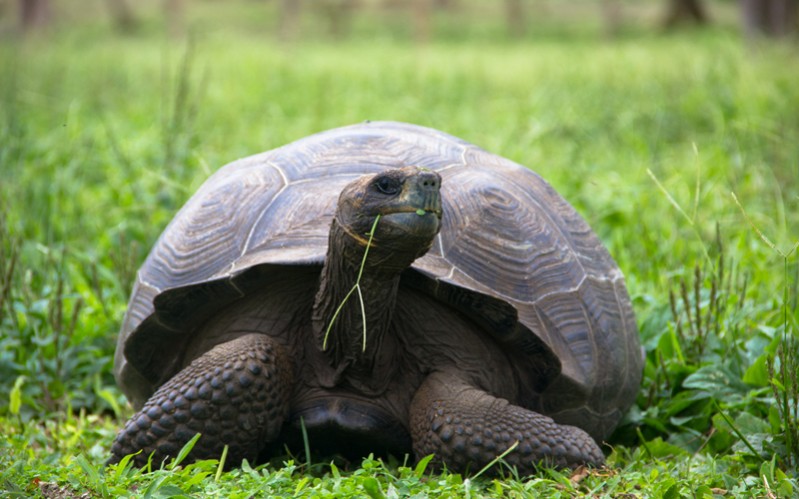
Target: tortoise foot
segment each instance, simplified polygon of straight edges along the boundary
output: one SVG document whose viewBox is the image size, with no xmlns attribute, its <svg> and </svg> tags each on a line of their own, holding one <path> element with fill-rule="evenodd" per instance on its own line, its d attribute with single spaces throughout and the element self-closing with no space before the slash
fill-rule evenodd
<svg viewBox="0 0 799 499">
<path fill-rule="evenodd" d="M 264 444 L 276 437 L 288 413 L 288 397 L 291 384 L 291 371 L 288 361 L 281 348 L 268 337 L 260 334 L 250 334 L 219 345 L 198 358 L 159 388 L 138 412 L 128 421 L 115 440 L 109 463 L 119 462 L 124 456 L 141 451 L 133 460 L 140 466 L 146 464 L 151 453 L 156 466 L 171 457 L 175 457 L 182 447 L 198 433 L 202 434 L 187 459 L 192 460 L 220 457 L 225 445 L 229 446 L 227 463 L 236 464 L 245 458 L 253 459 Z"/>
<path fill-rule="evenodd" d="M 517 468 L 520 473 L 526 475 L 534 473 L 538 465 L 574 468 L 581 465 L 601 465 L 604 461 L 604 456 L 597 444 L 587 433 L 576 427 L 558 424 L 548 417 L 512 404 L 467 384 L 456 376 L 443 373 L 433 373 L 422 385 L 415 395 L 411 407 L 411 428 L 414 452 L 417 459 L 435 453 L 435 462 L 458 472 L 477 472 L 515 445 L 503 458 L 504 462 Z"/>
</svg>

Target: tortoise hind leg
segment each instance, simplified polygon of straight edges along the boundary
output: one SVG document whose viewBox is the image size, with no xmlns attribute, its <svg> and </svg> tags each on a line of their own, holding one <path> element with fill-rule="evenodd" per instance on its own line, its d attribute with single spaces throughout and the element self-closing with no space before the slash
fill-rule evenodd
<svg viewBox="0 0 799 499">
<path fill-rule="evenodd" d="M 550 418 L 495 397 L 466 383 L 456 375 L 438 372 L 429 376 L 416 393 L 411 404 L 410 422 L 414 453 L 417 459 L 430 454 L 436 454 L 436 462 L 445 464 L 451 469 L 463 472 L 468 468 L 475 473 L 518 442 L 517 447 L 502 459 L 507 463 L 516 467 L 519 472 L 526 475 L 533 474 L 539 463 L 561 467 L 575 467 L 583 464 L 600 465 L 604 460 L 604 456 L 594 440 L 584 431 L 576 427 L 557 424 Z"/>
<path fill-rule="evenodd" d="M 182 447 L 198 433 L 202 434 L 188 458 L 193 460 L 219 457 L 225 445 L 228 445 L 228 463 L 239 463 L 243 458 L 253 459 L 265 443 L 276 438 L 288 413 L 288 398 L 292 383 L 291 367 L 288 359 L 280 346 L 267 336 L 260 334 L 249 334 L 219 345 L 197 358 L 157 390 L 139 411 L 128 421 L 115 440 L 109 464 L 117 462 L 126 455 L 142 450 L 135 458 L 136 464 L 140 466 L 146 463 L 151 452 L 155 463 L 159 464 L 169 457 L 175 457 Z"/>
</svg>

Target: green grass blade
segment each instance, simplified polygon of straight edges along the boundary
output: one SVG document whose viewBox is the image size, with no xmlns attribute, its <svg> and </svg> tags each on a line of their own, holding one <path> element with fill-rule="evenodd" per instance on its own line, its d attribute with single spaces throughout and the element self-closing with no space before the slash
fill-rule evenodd
<svg viewBox="0 0 799 499">
<path fill-rule="evenodd" d="M 218 463 L 217 470 L 214 479 L 215 482 L 219 482 L 219 481 L 224 470 L 225 465 L 228 452 L 228 445 L 225 445 Z"/>
<path fill-rule="evenodd" d="M 487 464 L 479 471 L 474 476 L 475 479 L 485 473 L 510 453 L 517 448 L 520 442 L 517 439 L 512 445 L 500 454 Z"/>
<path fill-rule="evenodd" d="M 178 454 L 169 467 L 170 469 L 174 469 L 178 467 L 185 459 L 191 451 L 196 443 L 202 435 L 200 433 L 196 433 L 181 449 Z"/>
<path fill-rule="evenodd" d="M 363 344 L 362 348 L 364 352 L 366 350 L 367 334 L 367 329 L 365 305 L 360 287 L 360 283 L 368 254 L 370 248 L 372 244 L 377 225 L 380 219 L 380 213 L 375 218 L 369 234 L 369 238 L 366 245 L 355 283 L 338 306 L 335 311 L 325 332 L 322 349 L 326 351 L 329 334 L 341 311 L 350 298 L 353 292 L 357 292 L 362 316 Z"/>
</svg>

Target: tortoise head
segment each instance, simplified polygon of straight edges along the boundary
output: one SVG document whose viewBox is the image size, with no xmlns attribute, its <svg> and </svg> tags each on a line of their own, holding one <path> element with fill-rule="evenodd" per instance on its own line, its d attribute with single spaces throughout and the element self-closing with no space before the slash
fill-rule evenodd
<svg viewBox="0 0 799 499">
<path fill-rule="evenodd" d="M 371 263 L 404 268 L 429 250 L 441 226 L 442 209 L 440 192 L 441 176 L 431 170 L 410 166 L 361 177 L 346 186 L 340 194 L 336 214 L 336 223 L 349 236 L 346 243 L 362 250 L 369 243 L 370 233 L 375 227 L 369 251 Z"/>
</svg>

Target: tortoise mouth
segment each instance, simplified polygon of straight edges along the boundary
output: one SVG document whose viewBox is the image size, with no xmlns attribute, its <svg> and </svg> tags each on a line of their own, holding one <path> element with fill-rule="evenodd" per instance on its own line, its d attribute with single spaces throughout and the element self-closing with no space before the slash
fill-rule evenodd
<svg viewBox="0 0 799 499">
<path fill-rule="evenodd" d="M 404 206 L 391 209 L 382 214 L 382 216 L 387 216 L 402 213 L 414 213 L 419 216 L 424 216 L 428 214 L 436 215 L 440 219 L 442 216 L 442 211 L 440 204 L 437 206 L 426 205 L 423 207 L 417 208 L 413 206 Z"/>
<path fill-rule="evenodd" d="M 394 226 L 396 231 L 421 237 L 432 237 L 439 231 L 442 217 L 442 206 L 440 194 L 438 189 L 423 191 L 418 191 L 409 202 L 388 207 L 381 214 L 381 219 L 378 223 L 378 227 L 384 223 Z"/>
<path fill-rule="evenodd" d="M 415 240 L 430 240 L 439 232 L 441 225 L 441 215 L 440 210 L 437 212 L 411 208 L 403 210 L 396 210 L 382 215 L 378 223 L 376 239 L 378 243 L 389 238 L 404 239 L 408 244 Z"/>
</svg>

